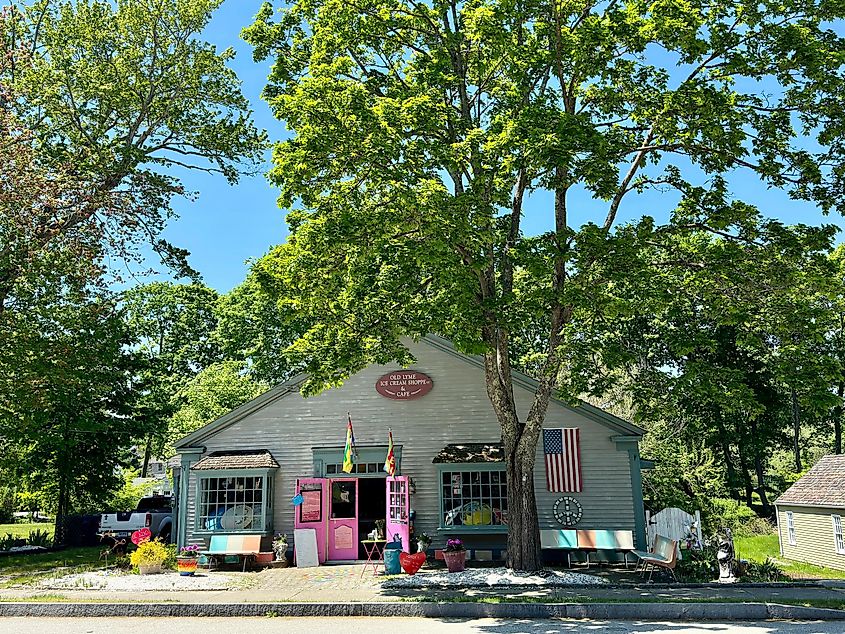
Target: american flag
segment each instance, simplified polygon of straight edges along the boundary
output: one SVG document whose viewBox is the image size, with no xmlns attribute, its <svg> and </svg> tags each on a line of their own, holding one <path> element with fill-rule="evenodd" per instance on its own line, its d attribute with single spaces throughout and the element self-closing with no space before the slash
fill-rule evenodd
<svg viewBox="0 0 845 634">
<path fill-rule="evenodd" d="M 545 456 L 546 476 L 548 490 L 552 492 L 582 492 L 579 428 L 574 428 L 543 429 L 543 448 Z"/>
</svg>

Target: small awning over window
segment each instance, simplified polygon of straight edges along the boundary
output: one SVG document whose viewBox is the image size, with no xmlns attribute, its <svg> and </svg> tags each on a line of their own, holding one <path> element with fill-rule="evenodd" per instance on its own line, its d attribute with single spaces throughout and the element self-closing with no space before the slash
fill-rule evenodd
<svg viewBox="0 0 845 634">
<path fill-rule="evenodd" d="M 213 452 L 203 458 L 191 467 L 191 470 L 220 470 L 243 469 L 260 469 L 279 468 L 279 465 L 268 450 L 233 450 L 231 451 L 219 451 Z"/>
<path fill-rule="evenodd" d="M 470 443 L 466 444 L 451 444 L 444 447 L 432 461 L 434 463 L 454 464 L 477 463 L 495 463 L 504 461 L 504 453 L 503 446 L 499 443 Z"/>
</svg>

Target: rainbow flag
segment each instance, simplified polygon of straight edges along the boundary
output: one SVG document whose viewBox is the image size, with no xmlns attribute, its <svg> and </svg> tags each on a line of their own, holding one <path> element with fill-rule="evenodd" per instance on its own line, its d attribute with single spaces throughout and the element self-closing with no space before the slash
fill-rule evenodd
<svg viewBox="0 0 845 634">
<path fill-rule="evenodd" d="M 394 452 L 394 444 L 392 435 L 392 431 L 389 431 L 389 439 L 388 450 L 386 458 L 383 469 L 389 476 L 394 476 L 396 471 L 396 466 Z"/>
<path fill-rule="evenodd" d="M 342 470 L 346 473 L 351 473 L 354 466 L 354 458 L 355 446 L 354 435 L 351 418 L 351 416 L 348 412 L 348 423 Z"/>
</svg>

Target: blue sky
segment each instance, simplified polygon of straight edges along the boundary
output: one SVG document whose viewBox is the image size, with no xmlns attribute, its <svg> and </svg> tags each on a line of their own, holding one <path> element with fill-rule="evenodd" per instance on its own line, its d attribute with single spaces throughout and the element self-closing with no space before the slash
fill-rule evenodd
<svg viewBox="0 0 845 634">
<path fill-rule="evenodd" d="M 195 201 L 177 200 L 175 206 L 180 217 L 170 223 L 165 235 L 171 242 L 190 251 L 190 264 L 203 275 L 205 284 L 225 293 L 243 280 L 248 268 L 247 261 L 261 256 L 271 247 L 284 241 L 287 235 L 283 212 L 276 204 L 277 191 L 266 180 L 263 174 L 243 179 L 236 187 L 230 187 L 223 177 L 193 172 L 183 175 L 186 188 L 197 193 Z M 267 106 L 259 97 L 269 68 L 269 63 L 256 64 L 252 61 L 251 48 L 239 38 L 240 29 L 250 24 L 262 0 L 227 0 L 214 16 L 204 36 L 220 48 L 233 47 L 237 54 L 232 66 L 243 82 L 243 90 L 252 104 L 257 125 L 269 131 L 271 140 L 278 140 L 286 134 L 284 126 L 273 118 Z M 810 224 L 829 223 L 842 224 L 842 218 L 823 217 L 814 206 L 789 200 L 788 196 L 779 191 L 765 189 L 758 180 L 744 172 L 731 180 L 736 197 L 755 203 L 769 215 L 789 224 L 798 222 Z M 646 196 L 627 198 L 620 215 L 622 221 L 648 214 L 663 219 L 675 201 L 671 198 L 650 194 Z M 526 205 L 524 226 L 527 233 L 537 233 L 548 228 L 552 203 L 551 194 L 544 192 L 531 196 Z M 584 196 L 576 196 L 573 201 L 572 223 L 576 226 L 596 217 L 597 203 Z M 262 172 L 269 168 L 269 155 Z"/>
</svg>

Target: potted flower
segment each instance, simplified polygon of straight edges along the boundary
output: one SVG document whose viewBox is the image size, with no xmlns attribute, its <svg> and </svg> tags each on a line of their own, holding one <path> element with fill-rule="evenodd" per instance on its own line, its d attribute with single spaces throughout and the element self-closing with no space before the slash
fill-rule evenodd
<svg viewBox="0 0 845 634">
<path fill-rule="evenodd" d="M 137 549 L 130 554 L 130 563 L 137 568 L 140 574 L 154 574 L 161 573 L 163 565 L 170 555 L 169 551 L 164 543 L 157 539 L 143 541 L 139 543 Z"/>
<path fill-rule="evenodd" d="M 275 556 L 275 562 L 284 562 L 283 566 L 287 564 L 286 554 L 288 547 L 287 537 L 286 534 L 278 534 L 273 538 L 272 546 Z"/>
<path fill-rule="evenodd" d="M 196 573 L 200 548 L 199 545 L 192 544 L 181 547 L 180 552 L 176 559 L 177 563 L 177 569 L 181 576 L 192 576 Z"/>
<path fill-rule="evenodd" d="M 417 552 L 426 552 L 431 543 L 431 538 L 425 533 L 421 533 L 417 538 Z"/>
<path fill-rule="evenodd" d="M 450 573 L 464 571 L 465 567 L 466 551 L 465 547 L 461 539 L 457 538 L 451 538 L 447 540 L 446 547 L 443 552 L 445 561 L 448 569 Z"/>
</svg>

